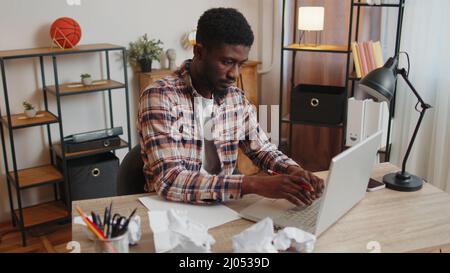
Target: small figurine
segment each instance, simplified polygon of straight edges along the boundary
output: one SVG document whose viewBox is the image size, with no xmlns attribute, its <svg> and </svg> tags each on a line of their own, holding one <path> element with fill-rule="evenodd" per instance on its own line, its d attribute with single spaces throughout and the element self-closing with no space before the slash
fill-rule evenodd
<svg viewBox="0 0 450 273">
<path fill-rule="evenodd" d="M 169 62 L 169 70 L 174 71 L 175 71 L 177 67 L 176 66 L 175 61 L 176 57 L 176 53 L 174 49 L 169 49 L 166 51 L 166 55 Z"/>
</svg>

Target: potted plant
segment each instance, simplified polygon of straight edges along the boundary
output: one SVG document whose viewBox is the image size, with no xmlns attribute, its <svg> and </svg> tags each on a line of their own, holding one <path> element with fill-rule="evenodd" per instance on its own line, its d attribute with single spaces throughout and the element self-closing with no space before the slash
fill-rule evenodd
<svg viewBox="0 0 450 273">
<path fill-rule="evenodd" d="M 30 103 L 26 101 L 23 101 L 24 112 L 27 117 L 31 118 L 35 117 L 37 112 L 34 106 Z"/>
<path fill-rule="evenodd" d="M 162 45 L 163 45 L 162 41 L 154 39 L 150 40 L 146 34 L 141 37 L 139 37 L 137 41 L 129 43 L 129 48 L 127 51 L 128 59 L 132 65 L 139 65 L 142 72 L 151 72 L 152 68 L 152 60 L 158 61 L 163 51 Z"/>
<path fill-rule="evenodd" d="M 81 74 L 81 80 L 84 85 L 91 85 L 92 83 L 92 79 L 90 74 L 84 73 L 86 74 Z"/>
</svg>

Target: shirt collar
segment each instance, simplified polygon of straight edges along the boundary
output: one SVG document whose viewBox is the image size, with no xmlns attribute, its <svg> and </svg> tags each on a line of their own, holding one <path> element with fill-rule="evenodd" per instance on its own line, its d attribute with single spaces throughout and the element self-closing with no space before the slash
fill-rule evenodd
<svg viewBox="0 0 450 273">
<path fill-rule="evenodd" d="M 190 66 L 192 63 L 192 59 L 187 59 L 189 60 L 184 61 L 177 72 L 176 73 L 182 78 L 185 83 L 187 87 L 192 93 L 194 97 L 199 96 L 201 96 L 195 89 L 192 84 L 192 80 L 190 74 Z M 213 94 L 214 101 L 219 105 L 221 105 L 225 100 L 225 94 L 227 93 L 226 91 L 221 94 Z"/>
</svg>

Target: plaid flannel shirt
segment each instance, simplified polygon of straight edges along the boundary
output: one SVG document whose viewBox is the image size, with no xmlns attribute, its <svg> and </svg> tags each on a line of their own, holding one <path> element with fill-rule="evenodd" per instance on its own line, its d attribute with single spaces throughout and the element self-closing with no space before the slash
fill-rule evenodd
<svg viewBox="0 0 450 273">
<path fill-rule="evenodd" d="M 194 99 L 202 97 L 192 86 L 189 73 L 189 67 L 192 61 L 187 59 L 178 71 L 169 76 L 155 82 L 147 88 L 140 96 L 138 117 L 138 129 L 144 167 L 144 172 L 147 182 L 146 187 L 147 191 L 155 190 L 159 195 L 168 200 L 192 203 L 204 203 L 225 201 L 242 198 L 241 189 L 243 175 L 233 174 L 236 168 L 238 150 L 239 146 L 243 151 L 255 164 L 264 170 L 270 169 L 282 173 L 286 173 L 289 166 L 299 166 L 295 162 L 277 150 L 276 146 L 270 143 L 265 133 L 260 129 L 255 108 L 244 95 L 243 91 L 235 87 L 231 87 L 220 94 L 214 94 L 213 121 L 211 131 L 221 165 L 221 172 L 217 175 L 212 175 L 201 173 L 202 143 L 202 137 L 194 109 Z"/>
</svg>

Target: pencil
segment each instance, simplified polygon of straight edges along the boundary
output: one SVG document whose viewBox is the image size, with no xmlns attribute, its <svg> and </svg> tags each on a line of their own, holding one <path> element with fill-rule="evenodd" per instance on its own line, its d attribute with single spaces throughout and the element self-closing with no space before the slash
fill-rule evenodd
<svg viewBox="0 0 450 273">
<path fill-rule="evenodd" d="M 100 239 L 106 239 L 106 237 L 104 235 L 94 223 L 86 217 L 83 211 L 77 206 L 76 208 L 79 214 L 82 218 L 83 220 L 91 231 L 95 235 Z"/>
</svg>

